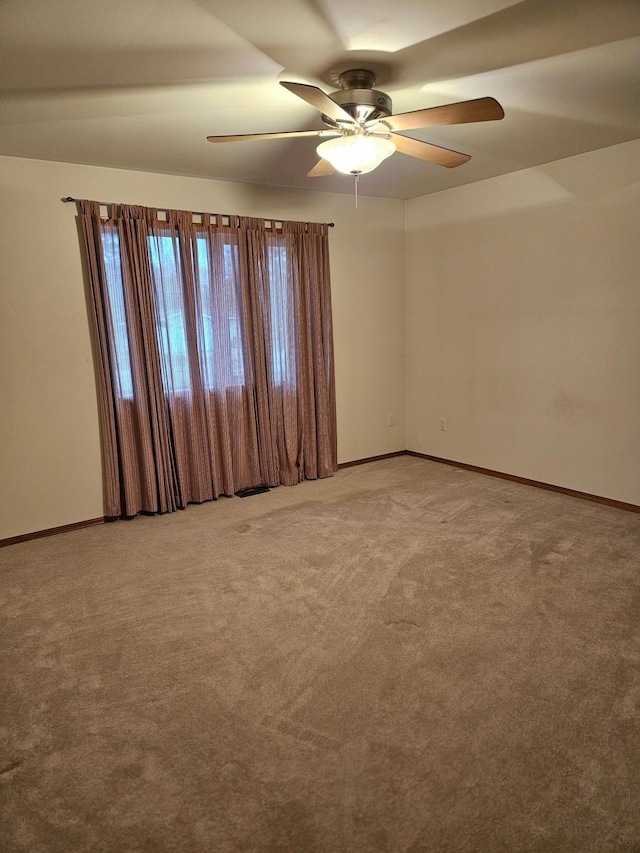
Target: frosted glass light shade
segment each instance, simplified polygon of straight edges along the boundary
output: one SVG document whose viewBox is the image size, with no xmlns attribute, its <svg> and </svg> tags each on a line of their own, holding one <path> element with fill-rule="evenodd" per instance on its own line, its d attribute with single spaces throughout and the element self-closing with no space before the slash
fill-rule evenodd
<svg viewBox="0 0 640 853">
<path fill-rule="evenodd" d="M 335 169 L 345 174 L 361 174 L 369 172 L 376 168 L 381 162 L 395 152 L 396 148 L 391 140 L 380 137 L 359 134 L 339 137 L 322 142 L 316 149 L 319 156 L 330 162 Z"/>
</svg>

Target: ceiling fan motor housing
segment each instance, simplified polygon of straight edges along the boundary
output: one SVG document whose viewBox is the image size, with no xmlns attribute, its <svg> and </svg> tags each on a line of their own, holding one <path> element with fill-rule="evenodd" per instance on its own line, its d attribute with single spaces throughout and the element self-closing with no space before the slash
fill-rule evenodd
<svg viewBox="0 0 640 853">
<path fill-rule="evenodd" d="M 375 76 L 372 71 L 361 69 L 344 71 L 339 76 L 340 90 L 333 92 L 329 96 L 334 102 L 338 104 L 358 122 L 362 122 L 372 119 L 388 116 L 392 114 L 392 102 L 390 97 L 385 93 L 372 88 L 376 80 Z M 323 115 L 325 122 L 334 125 L 334 121 Z"/>
<path fill-rule="evenodd" d="M 370 89 L 350 89 L 348 90 L 340 90 L 330 94 L 331 99 L 337 103 L 357 121 L 362 122 L 367 120 L 389 116 L 392 112 L 392 101 L 384 92 Z"/>
</svg>

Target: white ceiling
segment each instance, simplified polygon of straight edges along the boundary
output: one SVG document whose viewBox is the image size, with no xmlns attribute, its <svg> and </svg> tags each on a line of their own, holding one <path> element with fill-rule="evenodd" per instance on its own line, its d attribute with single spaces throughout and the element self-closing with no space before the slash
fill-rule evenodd
<svg viewBox="0 0 640 853">
<path fill-rule="evenodd" d="M 337 88 L 337 73 L 351 68 L 368 67 L 378 74 L 377 87 L 391 96 L 395 113 L 493 95 L 506 110 L 504 120 L 406 132 L 411 136 L 473 155 L 470 162 L 450 170 L 397 153 L 360 181 L 360 194 L 407 199 L 640 137 L 640 0 L 321 0 L 2 0 L 0 7 L 0 154 L 352 194 L 352 179 L 344 175 L 308 179 L 305 174 L 317 162 L 314 137 L 211 145 L 206 136 L 323 128 L 318 111 L 277 84 L 280 79 L 310 83 L 330 92 Z"/>
</svg>

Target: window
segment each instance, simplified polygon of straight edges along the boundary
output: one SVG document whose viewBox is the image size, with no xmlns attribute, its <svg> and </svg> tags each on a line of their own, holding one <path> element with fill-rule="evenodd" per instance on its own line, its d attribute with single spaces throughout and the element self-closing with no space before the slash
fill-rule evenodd
<svg viewBox="0 0 640 853">
<path fill-rule="evenodd" d="M 186 211 L 166 211 L 166 219 L 158 219 L 158 210 L 118 204 L 106 220 L 97 201 L 79 201 L 96 326 L 108 516 L 167 511 L 258 485 L 294 484 L 304 479 L 331 476 L 337 464 L 327 226 L 315 223 L 283 223 L 277 234 L 255 218 L 231 217 L 229 225 L 210 225 L 211 214 L 204 214 L 201 221 Z"/>
<path fill-rule="evenodd" d="M 149 260 L 153 288 L 156 329 L 165 393 L 186 394 L 192 388 L 194 366 L 198 366 L 204 389 L 212 390 L 245 385 L 245 367 L 242 337 L 242 312 L 238 296 L 237 278 L 239 274 L 238 247 L 225 235 L 225 240 L 203 236 L 196 238 L 196 297 L 191 308 L 185 303 L 184 280 L 178 237 L 169 235 L 148 237 Z M 103 249 L 115 346 L 112 357 L 117 393 L 120 398 L 133 398 L 134 384 L 130 355 L 129 335 L 136 332 L 130 326 L 125 302 L 118 232 L 105 226 Z M 286 246 L 269 248 L 269 278 L 271 297 L 272 352 L 274 381 L 281 382 L 287 378 L 286 356 L 287 352 L 286 315 Z M 198 353 L 189 352 L 187 323 L 195 325 L 198 344 Z"/>
</svg>

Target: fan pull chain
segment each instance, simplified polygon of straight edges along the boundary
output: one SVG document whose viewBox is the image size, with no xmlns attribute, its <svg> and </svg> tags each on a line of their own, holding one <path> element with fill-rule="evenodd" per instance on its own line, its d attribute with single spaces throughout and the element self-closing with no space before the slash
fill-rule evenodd
<svg viewBox="0 0 640 853">
<path fill-rule="evenodd" d="M 358 189 L 359 177 L 359 173 L 355 173 L 354 177 L 355 179 L 355 208 L 358 209 Z"/>
</svg>

